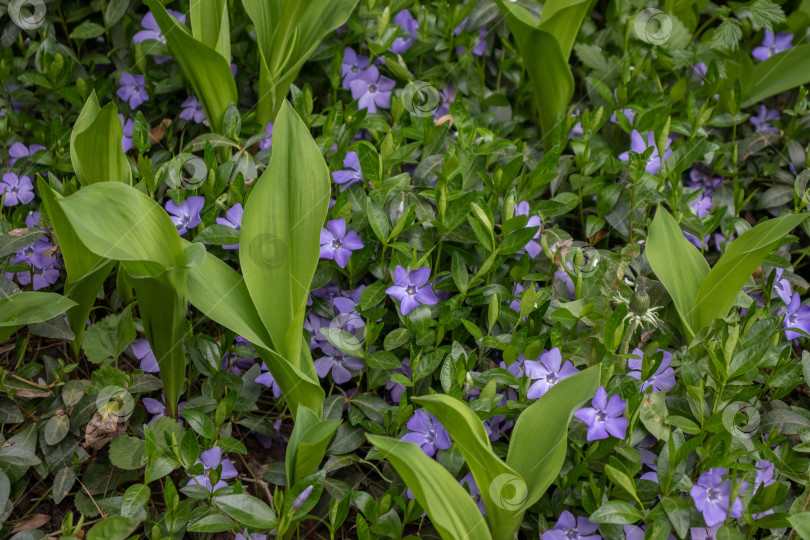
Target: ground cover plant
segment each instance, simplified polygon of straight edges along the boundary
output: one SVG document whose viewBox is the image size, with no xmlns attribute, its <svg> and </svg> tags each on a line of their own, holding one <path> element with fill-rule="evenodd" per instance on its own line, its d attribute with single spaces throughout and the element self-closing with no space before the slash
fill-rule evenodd
<svg viewBox="0 0 810 540">
<path fill-rule="evenodd" d="M 5 538 L 441 539 L 810 539 L 810 309 L 807 299 L 810 201 L 810 1 L 756 0 L 717 4 L 706 0 L 465 0 L 173 0 L 13 0 L 0 3 L 0 533 Z"/>
</svg>

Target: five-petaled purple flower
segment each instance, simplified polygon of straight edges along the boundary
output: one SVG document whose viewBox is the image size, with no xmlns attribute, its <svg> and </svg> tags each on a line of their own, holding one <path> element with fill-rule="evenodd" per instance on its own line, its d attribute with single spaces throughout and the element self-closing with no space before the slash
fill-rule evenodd
<svg viewBox="0 0 810 540">
<path fill-rule="evenodd" d="M 763 103 L 757 116 L 751 116 L 750 121 L 757 132 L 780 132 L 777 127 L 770 125 L 771 121 L 781 119 L 778 110 L 769 110 Z"/>
<path fill-rule="evenodd" d="M 523 215 L 528 216 L 526 227 L 538 227 L 537 231 L 532 238 L 526 245 L 525 248 L 531 258 L 534 259 L 542 250 L 541 245 L 536 241 L 540 238 L 542 226 L 542 222 L 539 216 L 530 214 L 530 209 L 528 201 L 523 201 L 515 206 L 514 215 L 519 216 Z M 516 253 L 522 254 L 523 250 Z"/>
<path fill-rule="evenodd" d="M 579 372 L 570 361 L 566 361 L 563 365 L 560 349 L 557 347 L 541 354 L 538 361 L 527 360 L 523 363 L 526 374 L 533 382 L 527 392 L 527 398 L 532 399 L 536 399 L 542 397 L 553 386 L 560 381 Z"/>
<path fill-rule="evenodd" d="M 346 223 L 344 218 L 328 221 L 326 227 L 322 229 L 320 236 L 320 257 L 324 259 L 334 260 L 341 268 L 345 268 L 353 250 L 361 249 L 365 246 L 355 231 L 346 231 Z"/>
<path fill-rule="evenodd" d="M 641 154 L 646 151 L 649 147 L 653 148 L 652 154 L 647 158 L 646 171 L 651 174 L 657 174 L 661 167 L 661 161 L 657 147 L 655 143 L 655 136 L 653 132 L 648 132 L 646 141 L 638 131 L 633 130 L 631 134 L 631 151 Z M 672 154 L 672 150 L 670 149 L 671 139 L 667 137 L 663 159 L 665 161 Z M 619 155 L 619 160 L 629 162 L 629 152 L 624 152 Z"/>
<path fill-rule="evenodd" d="M 697 199 L 690 203 L 690 207 L 694 210 L 698 217 L 701 218 L 708 216 L 710 213 L 713 203 L 711 196 L 705 193 L 701 193 Z"/>
<path fill-rule="evenodd" d="M 621 439 L 625 438 L 628 421 L 623 415 L 627 403 L 617 395 L 611 396 L 609 401 L 604 387 L 600 385 L 591 403 L 593 407 L 582 408 L 573 415 L 588 425 L 587 438 L 588 442 L 607 438 L 611 436 Z"/>
<path fill-rule="evenodd" d="M 755 463 L 756 468 L 756 472 L 754 490 L 756 491 L 760 486 L 767 487 L 775 483 L 774 475 L 775 473 L 775 466 L 773 462 L 766 460 L 760 460 Z"/>
<path fill-rule="evenodd" d="M 431 414 L 421 410 L 417 410 L 412 418 L 407 422 L 406 426 L 411 432 L 404 435 L 401 440 L 418 444 L 426 455 L 430 457 L 434 456 L 437 450 L 445 450 L 450 448 L 451 442 L 448 433 L 438 420 Z"/>
<path fill-rule="evenodd" d="M 243 207 L 241 203 L 235 203 L 226 213 L 226 218 L 217 217 L 216 222 L 217 224 L 226 226 L 234 229 L 237 231 L 241 231 L 241 224 L 243 213 Z M 223 249 L 230 250 L 238 249 L 239 243 L 231 245 L 222 245 Z"/>
<path fill-rule="evenodd" d="M 140 362 L 139 368 L 146 373 L 154 373 L 159 371 L 159 366 L 155 356 L 146 338 L 140 338 L 133 341 L 131 345 L 132 353 Z"/>
<path fill-rule="evenodd" d="M 394 40 L 390 50 L 398 54 L 402 54 L 410 48 L 416 39 L 416 31 L 419 27 L 418 21 L 414 18 L 408 10 L 404 9 L 399 12 L 394 18 L 394 23 L 399 25 L 403 30 L 410 34 L 408 38 L 398 37 Z"/>
<path fill-rule="evenodd" d="M 38 151 L 47 149 L 43 146 L 38 144 L 32 144 L 28 146 L 20 142 L 16 142 L 10 146 L 8 153 L 9 157 L 8 164 L 11 166 L 20 158 L 33 156 Z"/>
<path fill-rule="evenodd" d="M 224 480 L 235 478 L 238 473 L 230 460 L 222 458 L 222 450 L 216 446 L 211 449 L 201 453 L 200 457 L 195 464 L 202 463 L 204 468 L 203 474 L 191 476 L 190 484 L 194 483 L 203 487 L 212 493 L 221 488 L 228 485 Z M 213 486 L 209 475 L 213 472 L 219 472 L 217 481 Z"/>
<path fill-rule="evenodd" d="M 181 104 L 182 110 L 179 117 L 187 121 L 192 121 L 197 124 L 203 124 L 206 120 L 206 115 L 201 104 L 197 98 L 193 96 L 190 96 Z"/>
<path fill-rule="evenodd" d="M 798 293 L 794 293 L 786 309 L 778 311 L 779 315 L 785 314 L 783 325 L 786 329 L 785 334 L 788 340 L 794 340 L 803 336 L 798 332 L 789 329 L 794 328 L 802 330 L 810 335 L 810 306 L 805 305 L 801 305 L 801 300 Z"/>
<path fill-rule="evenodd" d="M 2 177 L 2 182 L 0 182 L 0 196 L 4 196 L 4 205 L 8 207 L 20 204 L 29 204 L 34 198 L 33 185 L 30 176 L 18 176 L 14 173 L 5 173 Z"/>
<path fill-rule="evenodd" d="M 343 161 L 343 165 L 347 170 L 334 171 L 332 174 L 333 179 L 336 183 L 341 185 L 340 190 L 343 191 L 352 184 L 363 181 L 363 176 L 361 167 L 357 153 L 353 151 L 348 151 Z"/>
<path fill-rule="evenodd" d="M 342 87 L 349 90 L 351 81 L 359 78 L 362 73 L 369 65 L 369 57 L 358 55 L 352 48 L 348 47 L 345 50 L 342 65 Z"/>
<path fill-rule="evenodd" d="M 712 468 L 698 478 L 697 483 L 691 488 L 690 493 L 696 507 L 703 515 L 705 523 L 710 527 L 723 523 L 728 517 L 737 518 L 742 517 L 742 503 L 738 496 L 730 506 L 731 486 L 731 480 L 723 481 L 723 477 L 728 471 L 724 468 Z M 739 492 L 743 491 L 748 483 L 742 481 Z"/>
<path fill-rule="evenodd" d="M 369 113 L 376 113 L 378 108 L 386 109 L 390 108 L 391 93 L 395 85 L 394 81 L 380 74 L 377 66 L 371 65 L 368 69 L 361 73 L 359 77 L 349 82 L 352 94 L 352 98 L 358 100 L 358 108 L 363 109 L 367 109 Z"/>
<path fill-rule="evenodd" d="M 167 409 L 165 403 L 165 395 L 161 392 L 161 400 L 148 397 L 144 397 L 142 401 L 144 406 L 148 413 L 155 415 L 149 420 L 148 425 L 150 425 L 160 418 L 165 417 Z M 178 415 L 181 415 L 180 410 L 185 403 L 181 401 L 178 405 Z M 178 422 L 183 423 L 182 419 L 178 419 Z"/>
<path fill-rule="evenodd" d="M 776 35 L 770 30 L 766 28 L 764 37 L 761 45 L 753 49 L 752 56 L 758 60 L 763 61 L 776 54 L 792 48 L 792 43 L 793 34 L 789 33 L 777 33 Z"/>
<path fill-rule="evenodd" d="M 136 33 L 133 37 L 133 42 L 141 42 L 149 40 L 157 40 L 165 45 L 166 41 L 151 11 L 149 11 L 141 21 L 141 26 L 145 29 Z M 167 9 L 167 12 L 182 23 L 185 24 L 186 20 L 186 15 L 173 10 Z M 171 56 L 157 55 L 153 58 L 158 65 L 171 59 Z"/>
<path fill-rule="evenodd" d="M 595 533 L 600 525 L 592 523 L 585 517 L 581 517 L 575 518 L 572 513 L 566 510 L 562 512 L 555 526 L 550 530 L 542 534 L 543 540 L 601 540 L 601 536 Z"/>
<path fill-rule="evenodd" d="M 350 370 L 357 371 L 364 369 L 364 363 L 362 359 L 355 357 L 346 355 L 341 351 L 327 342 L 321 345 L 321 348 L 327 355 L 314 361 L 315 370 L 320 378 L 324 378 L 331 372 L 333 381 L 337 384 L 342 384 L 348 382 L 352 376 Z"/>
<path fill-rule="evenodd" d="M 706 528 L 694 527 L 690 529 L 691 536 L 691 540 L 717 540 L 717 534 L 722 524 L 719 524 L 712 527 Z"/>
<path fill-rule="evenodd" d="M 205 197 L 201 196 L 190 196 L 179 206 L 171 199 L 166 203 L 165 208 L 170 215 L 171 220 L 176 226 L 180 235 L 184 234 L 189 228 L 193 228 L 200 224 L 201 220 L 200 213 L 205 203 Z"/>
<path fill-rule="evenodd" d="M 122 125 L 123 134 L 122 135 L 122 149 L 125 153 L 132 149 L 134 145 L 132 138 L 133 132 L 133 119 L 127 119 L 125 120 L 123 114 L 118 115 Z"/>
<path fill-rule="evenodd" d="M 673 368 L 670 367 L 672 355 L 669 351 L 663 351 L 663 359 L 657 370 L 642 382 L 640 389 L 641 394 L 645 392 L 647 388 L 652 387 L 654 393 L 671 390 L 675 386 L 676 382 Z M 644 353 L 641 349 L 635 348 L 632 352 L 633 357 L 628 359 L 627 364 L 629 369 L 628 376 L 641 381 L 641 377 Z"/>
<path fill-rule="evenodd" d="M 430 275 L 430 267 L 424 267 L 414 270 L 409 273 L 404 267 L 397 265 L 395 272 L 394 284 L 386 290 L 387 294 L 401 301 L 401 311 L 403 315 L 407 315 L 413 309 L 420 305 L 432 305 L 437 303 L 438 301 L 428 282 Z"/>
<path fill-rule="evenodd" d="M 119 80 L 119 87 L 116 93 L 120 99 L 126 101 L 133 110 L 149 99 L 149 97 L 145 89 L 145 79 L 143 75 L 131 74 L 127 72 L 123 72 Z"/>
</svg>

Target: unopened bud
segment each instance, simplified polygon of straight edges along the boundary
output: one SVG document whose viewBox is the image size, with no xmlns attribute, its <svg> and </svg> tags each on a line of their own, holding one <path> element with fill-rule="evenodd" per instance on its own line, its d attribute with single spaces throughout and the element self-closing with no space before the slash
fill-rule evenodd
<svg viewBox="0 0 810 540">
<path fill-rule="evenodd" d="M 310 485 L 301 492 L 294 500 L 291 507 L 292 511 L 295 511 L 302 507 L 310 495 L 313 490 L 314 485 Z"/>
<path fill-rule="evenodd" d="M 631 297 L 629 303 L 630 310 L 637 315 L 643 315 L 648 310 L 650 303 L 649 295 L 643 290 L 636 290 Z"/>
</svg>

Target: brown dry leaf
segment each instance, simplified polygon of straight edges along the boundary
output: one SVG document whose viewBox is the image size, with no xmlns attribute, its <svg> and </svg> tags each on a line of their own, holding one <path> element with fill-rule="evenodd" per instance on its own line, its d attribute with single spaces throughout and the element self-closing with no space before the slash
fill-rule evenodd
<svg viewBox="0 0 810 540">
<path fill-rule="evenodd" d="M 53 394 L 49 391 L 43 390 L 17 390 L 14 394 L 15 397 L 22 398 L 42 398 L 51 396 Z"/>
<path fill-rule="evenodd" d="M 27 227 L 23 228 L 14 229 L 8 232 L 8 235 L 17 237 L 22 236 L 28 233 L 29 229 Z"/>
<path fill-rule="evenodd" d="M 163 119 L 161 123 L 150 131 L 149 141 L 150 145 L 156 144 L 162 140 L 165 135 L 165 131 L 167 127 L 171 126 L 173 119 Z"/>
<path fill-rule="evenodd" d="M 454 120 L 453 116 L 450 114 L 446 114 L 435 120 L 435 125 L 441 125 L 445 123 L 448 123 L 448 128 L 451 128 L 453 124 Z"/>
<path fill-rule="evenodd" d="M 50 522 L 51 516 L 47 514 L 32 514 L 32 515 L 17 523 L 11 533 L 14 534 L 20 531 L 32 529 L 36 529 Z"/>
<path fill-rule="evenodd" d="M 126 428 L 126 422 L 119 421 L 119 417 L 114 414 L 110 413 L 103 415 L 96 412 L 86 427 L 85 434 L 85 442 L 82 444 L 85 449 L 90 448 L 97 450 L 103 447 L 109 442 L 125 432 Z"/>
</svg>

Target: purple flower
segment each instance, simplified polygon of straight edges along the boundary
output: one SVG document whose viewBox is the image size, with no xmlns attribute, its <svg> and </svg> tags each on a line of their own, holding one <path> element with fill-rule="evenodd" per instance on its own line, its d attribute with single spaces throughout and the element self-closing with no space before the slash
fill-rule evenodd
<svg viewBox="0 0 810 540">
<path fill-rule="evenodd" d="M 41 271 L 56 265 L 57 261 L 53 256 L 53 245 L 44 238 L 46 237 L 41 237 L 28 246 L 16 252 L 15 256 L 12 260 L 12 263 L 28 263 L 35 269 Z"/>
<path fill-rule="evenodd" d="M 334 260 L 341 268 L 345 268 L 353 250 L 361 249 L 365 246 L 355 231 L 346 231 L 346 223 L 344 218 L 328 221 L 326 227 L 322 229 L 320 236 L 320 257 L 324 259 Z"/>
<path fill-rule="evenodd" d="M 229 227 L 239 231 L 241 230 L 241 224 L 243 213 L 243 207 L 241 203 L 235 203 L 226 213 L 226 218 L 217 217 L 216 222 L 217 224 Z M 223 249 L 230 250 L 238 249 L 239 245 L 238 243 L 233 245 L 222 245 Z"/>
<path fill-rule="evenodd" d="M 775 481 L 774 477 L 775 469 L 775 464 L 767 460 L 760 460 L 755 463 L 756 469 L 756 473 L 754 489 L 756 491 L 760 486 L 765 487 L 772 485 Z"/>
<path fill-rule="evenodd" d="M 406 389 L 405 386 L 392 380 L 389 378 L 386 382 L 385 388 L 391 393 L 391 398 L 394 403 L 400 403 L 401 398 Z M 412 373 L 409 358 L 404 358 L 400 367 L 393 370 L 392 374 L 401 374 L 410 379 L 412 377 Z"/>
<path fill-rule="evenodd" d="M 430 267 L 424 267 L 414 270 L 409 273 L 404 267 L 398 265 L 395 269 L 395 275 L 394 284 L 386 290 L 386 293 L 401 302 L 400 306 L 402 315 L 406 315 L 412 310 L 420 305 L 432 305 L 437 303 L 437 298 L 429 285 L 427 285 L 430 275 Z"/>
<path fill-rule="evenodd" d="M 222 458 L 222 450 L 216 446 L 211 449 L 201 453 L 200 457 L 195 464 L 202 463 L 204 468 L 203 474 L 191 476 L 190 485 L 192 482 L 205 488 L 212 493 L 221 488 L 228 485 L 224 480 L 235 478 L 238 473 L 230 460 Z M 209 476 L 211 472 L 218 472 L 218 481 L 213 486 Z"/>
<path fill-rule="evenodd" d="M 650 147 L 654 148 L 651 155 L 647 159 L 646 171 L 651 174 L 657 174 L 661 167 L 661 161 L 658 150 L 655 144 L 655 136 L 653 132 L 648 132 L 646 141 L 637 130 L 633 130 L 631 134 L 631 150 L 639 154 L 644 152 Z M 665 150 L 663 157 L 664 161 L 673 153 L 670 149 L 671 139 L 667 138 Z M 629 152 L 624 152 L 619 155 L 619 160 L 629 162 Z"/>
<path fill-rule="evenodd" d="M 488 31 L 482 27 L 478 29 L 478 37 L 470 53 L 475 56 L 482 57 L 486 49 L 487 43 L 486 38 Z M 458 46 L 455 51 L 457 55 L 462 56 L 467 54 L 466 48 L 462 46 Z"/>
<path fill-rule="evenodd" d="M 180 235 L 185 234 L 189 228 L 193 228 L 201 223 L 200 213 L 205 203 L 205 197 L 201 196 L 190 196 L 179 206 L 171 199 L 166 203 L 165 208 L 170 215 L 172 221 L 176 226 Z"/>
<path fill-rule="evenodd" d="M 779 120 L 780 116 L 778 110 L 768 110 L 766 106 L 762 103 L 758 116 L 750 116 L 750 121 L 757 132 L 779 132 L 779 129 L 768 123 L 774 120 Z"/>
<path fill-rule="evenodd" d="M 694 235 L 684 230 L 683 233 L 684 237 L 697 248 L 702 250 L 708 247 L 711 238 L 710 235 L 706 235 L 702 241 Z"/>
<path fill-rule="evenodd" d="M 761 45 L 753 49 L 752 56 L 758 60 L 763 61 L 777 53 L 790 49 L 792 46 L 791 42 L 793 37 L 792 33 L 779 33 L 775 35 L 771 30 L 766 29 L 764 37 Z"/>
<path fill-rule="evenodd" d="M 486 516 L 486 510 L 484 502 L 481 496 L 480 490 L 471 472 L 469 472 L 460 480 L 460 484 L 467 487 L 473 502 L 475 502 L 482 515 Z"/>
<path fill-rule="evenodd" d="M 20 204 L 29 204 L 34 198 L 33 185 L 30 176 L 18 176 L 14 173 L 9 173 L 4 174 L 0 183 L 0 195 L 4 195 L 4 205 L 8 207 Z"/>
<path fill-rule="evenodd" d="M 790 329 L 796 328 L 810 334 L 810 306 L 801 305 L 801 300 L 798 293 L 794 293 L 786 309 L 778 312 L 779 315 L 785 314 L 783 325 L 786 328 L 785 333 L 787 340 L 795 340 L 803 335 Z"/>
<path fill-rule="evenodd" d="M 691 488 L 690 493 L 696 507 L 703 515 L 705 523 L 710 527 L 723 523 L 728 517 L 739 518 L 742 514 L 742 503 L 738 496 L 731 505 L 731 510 L 729 515 L 729 506 L 731 493 L 731 480 L 723 481 L 723 477 L 728 471 L 724 468 L 712 468 L 698 478 L 697 484 Z M 747 485 L 746 481 L 742 483 L 740 491 L 744 490 Z"/>
<path fill-rule="evenodd" d="M 190 96 L 181 104 L 182 110 L 179 117 L 187 121 L 192 121 L 197 124 L 203 124 L 206 120 L 206 115 L 201 104 L 197 98 L 193 96 Z"/>
<path fill-rule="evenodd" d="M 347 170 L 336 171 L 332 173 L 333 180 L 342 187 L 339 189 L 342 191 L 351 185 L 355 183 L 364 181 L 358 155 L 353 151 L 348 151 L 343 161 L 343 166 L 347 168 Z"/>
<path fill-rule="evenodd" d="M 719 524 L 712 527 L 706 528 L 690 528 L 691 536 L 691 540 L 717 540 L 717 533 L 720 528 L 722 524 Z"/>
<path fill-rule="evenodd" d="M 159 366 L 155 356 L 146 338 L 140 338 L 133 341 L 131 345 L 131 348 L 133 356 L 140 361 L 140 369 L 147 373 L 154 373 L 159 372 Z"/>
<path fill-rule="evenodd" d="M 123 134 L 122 135 L 122 149 L 125 153 L 132 149 L 134 145 L 132 138 L 133 128 L 133 120 L 128 118 L 125 122 L 124 115 L 120 114 L 118 115 L 122 125 Z"/>
<path fill-rule="evenodd" d="M 453 103 L 456 97 L 456 90 L 452 84 L 449 81 L 439 93 L 439 97 L 441 98 L 441 104 L 433 113 L 434 119 L 437 120 L 446 115 L 449 114 L 449 107 L 451 103 Z"/>
<path fill-rule="evenodd" d="M 259 149 L 268 149 L 272 147 L 273 122 L 268 122 L 264 131 L 268 134 L 259 142 Z"/>
<path fill-rule="evenodd" d="M 793 292 L 791 283 L 787 278 L 783 277 L 784 269 L 778 267 L 775 271 L 775 275 L 773 283 L 773 289 L 785 304 L 789 304 L 791 300 Z"/>
<path fill-rule="evenodd" d="M 116 92 L 119 98 L 129 103 L 130 108 L 134 110 L 149 99 L 145 89 L 145 79 L 143 75 L 134 75 L 127 72 L 123 72 L 119 80 L 119 88 Z"/>
<path fill-rule="evenodd" d="M 587 440 L 593 441 L 607 438 L 611 436 L 621 439 L 625 438 L 628 421 L 623 415 L 627 403 L 617 395 L 611 396 L 609 401 L 604 387 L 600 386 L 591 402 L 592 407 L 582 408 L 573 415 L 588 425 Z"/>
<path fill-rule="evenodd" d="M 142 401 L 144 406 L 148 413 L 154 415 L 149 421 L 147 425 L 150 425 L 160 418 L 166 416 L 165 394 L 161 393 L 161 401 L 153 398 L 145 397 Z M 186 403 L 181 401 L 178 405 L 178 415 L 180 414 L 179 409 Z M 178 419 L 178 420 L 182 425 L 182 420 Z"/>
<path fill-rule="evenodd" d="M 673 368 L 670 367 L 672 355 L 669 351 L 662 351 L 659 349 L 663 354 L 663 359 L 656 372 L 643 381 L 640 388 L 640 393 L 644 393 L 648 387 L 652 387 L 654 393 L 671 390 L 675 386 L 676 382 Z M 644 352 L 640 349 L 636 347 L 631 354 L 635 357 L 628 359 L 627 365 L 629 369 L 628 376 L 641 381 L 641 376 Z"/>
<path fill-rule="evenodd" d="M 399 37 L 395 39 L 390 49 L 392 51 L 398 54 L 402 54 L 410 48 L 416 39 L 416 31 L 419 27 L 418 21 L 413 17 L 409 11 L 406 9 L 399 12 L 394 19 L 394 23 L 398 25 L 411 36 L 407 38 Z"/>
<path fill-rule="evenodd" d="M 561 282 L 565 285 L 568 292 L 571 300 L 575 300 L 575 285 L 570 275 L 566 271 L 562 270 L 557 270 L 553 275 L 555 279 Z M 566 266 L 570 272 L 573 270 L 572 266 L 570 262 L 566 262 Z"/>
<path fill-rule="evenodd" d="M 723 184 L 723 178 L 719 176 L 714 176 L 710 178 L 709 174 L 700 167 L 695 167 L 689 170 L 689 180 L 687 180 L 687 186 L 703 190 L 704 194 L 710 195 Z"/>
<path fill-rule="evenodd" d="M 430 457 L 434 456 L 437 450 L 445 450 L 449 448 L 451 444 L 449 436 L 445 429 L 441 424 L 433 415 L 422 410 L 417 410 L 412 418 L 407 422 L 406 426 L 411 432 L 404 435 L 401 440 L 418 444 L 426 455 Z"/>
<path fill-rule="evenodd" d="M 310 485 L 303 490 L 293 501 L 291 508 L 293 512 L 297 510 L 302 507 L 314 489 L 314 485 Z"/>
<path fill-rule="evenodd" d="M 331 372 L 333 381 L 337 384 L 342 384 L 348 382 L 352 376 L 350 370 L 358 371 L 364 369 L 364 363 L 362 359 L 356 357 L 344 355 L 344 353 L 327 342 L 321 345 L 321 348 L 327 356 L 315 360 L 314 365 L 317 373 L 320 378 L 324 378 Z"/>
<path fill-rule="evenodd" d="M 244 534 L 240 532 L 235 535 L 234 540 L 267 540 L 267 535 L 260 533 L 249 533 L 251 534 L 244 533 Z"/>
<path fill-rule="evenodd" d="M 261 368 L 262 372 L 263 373 L 256 377 L 255 382 L 263 385 L 268 388 L 271 388 L 274 397 L 279 398 L 281 395 L 281 390 L 277 382 L 274 378 L 269 369 L 263 361 Z"/>
<path fill-rule="evenodd" d="M 559 347 L 555 347 L 549 351 L 541 354 L 538 361 L 526 360 L 524 363 L 524 368 L 527 376 L 534 381 L 529 388 L 527 392 L 527 398 L 532 399 L 536 399 L 542 397 L 553 386 L 560 381 L 579 372 L 570 361 L 566 361 L 564 365 Z"/>
<path fill-rule="evenodd" d="M 522 201 L 515 206 L 514 215 L 519 216 L 523 215 L 529 217 L 525 228 L 532 227 L 538 227 L 537 231 L 530 241 L 526 244 L 525 249 L 533 260 L 542 250 L 541 245 L 536 241 L 541 237 L 542 222 L 539 216 L 531 215 L 528 201 Z M 522 250 L 517 252 L 519 255 L 525 251 Z"/>
<path fill-rule="evenodd" d="M 345 50 L 342 65 L 342 87 L 349 90 L 351 81 L 359 78 L 362 73 L 369 65 L 369 58 L 365 56 L 359 56 L 352 48 L 348 47 Z"/>
<path fill-rule="evenodd" d="M 235 353 L 230 352 L 223 355 L 221 366 L 222 370 L 236 375 L 241 376 L 243 371 L 248 369 L 255 364 L 255 358 L 246 358 L 240 357 Z"/>
<path fill-rule="evenodd" d="M 133 37 L 133 42 L 141 42 L 149 40 L 157 40 L 165 45 L 166 41 L 153 15 L 150 10 L 144 17 L 141 22 L 141 26 L 145 29 L 136 33 Z M 186 20 L 186 15 L 173 10 L 167 9 L 167 12 L 182 23 L 185 24 Z M 171 56 L 157 55 L 153 58 L 158 65 L 171 59 Z"/>
<path fill-rule="evenodd" d="M 32 144 L 28 146 L 20 142 L 16 142 L 10 146 L 8 152 L 9 158 L 8 163 L 11 167 L 18 159 L 25 157 L 27 158 L 32 156 L 39 151 L 47 149 L 44 146 L 36 144 Z"/>
<path fill-rule="evenodd" d="M 582 517 L 575 518 L 571 512 L 567 511 L 563 511 L 554 527 L 550 530 L 542 534 L 543 540 L 601 540 L 601 535 L 594 534 L 600 525 L 589 522 L 588 518 Z"/>
<path fill-rule="evenodd" d="M 380 74 L 376 66 L 372 65 L 349 83 L 353 99 L 358 99 L 358 108 L 363 109 L 367 109 L 369 113 L 377 113 L 377 108 L 390 109 L 391 92 L 395 86 L 394 81 Z"/>
<path fill-rule="evenodd" d="M 644 448 L 639 448 L 641 463 L 651 469 L 651 471 L 645 473 L 640 476 L 640 479 L 646 480 L 658 483 L 657 472 L 657 462 L 658 456 L 654 453 Z"/>
<path fill-rule="evenodd" d="M 701 85 L 703 84 L 703 80 L 707 73 L 708 68 L 706 64 L 702 62 L 700 62 L 691 67 L 693 71 L 698 77 L 701 81 Z"/>
<path fill-rule="evenodd" d="M 690 207 L 694 210 L 698 217 L 701 218 L 708 216 L 713 205 L 713 202 L 710 196 L 702 192 L 697 200 L 690 203 Z"/>
</svg>

